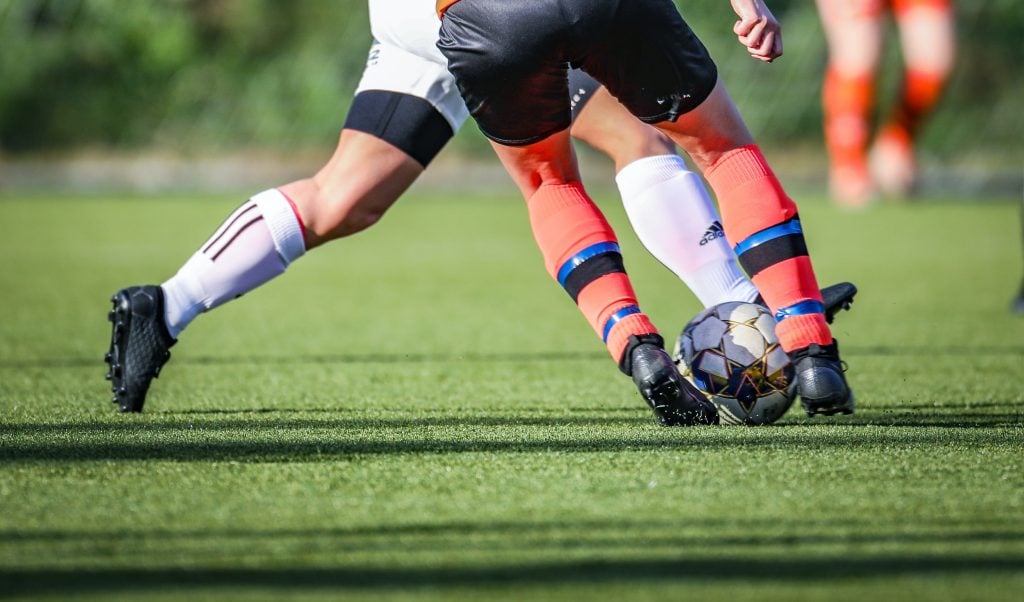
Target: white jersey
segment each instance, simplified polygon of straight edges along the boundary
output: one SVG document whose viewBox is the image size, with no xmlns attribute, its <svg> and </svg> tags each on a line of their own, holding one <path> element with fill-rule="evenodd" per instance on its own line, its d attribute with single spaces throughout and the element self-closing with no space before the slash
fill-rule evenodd
<svg viewBox="0 0 1024 602">
<path fill-rule="evenodd" d="M 456 131 L 468 117 L 468 112 L 456 86 L 454 78 L 447 70 L 447 61 L 436 46 L 440 21 L 435 12 L 435 3 L 431 0 L 369 0 L 370 29 L 374 38 L 362 78 L 357 87 L 356 93 L 369 90 L 384 90 L 419 97 L 430 103 Z"/>
</svg>

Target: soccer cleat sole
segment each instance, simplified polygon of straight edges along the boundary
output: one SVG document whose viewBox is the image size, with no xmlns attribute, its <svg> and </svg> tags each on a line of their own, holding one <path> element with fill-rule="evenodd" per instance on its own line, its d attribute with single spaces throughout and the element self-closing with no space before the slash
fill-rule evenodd
<svg viewBox="0 0 1024 602">
<path fill-rule="evenodd" d="M 130 325 L 131 315 L 129 302 L 126 295 L 119 293 L 111 297 L 113 307 L 108 313 L 108 319 L 112 324 L 112 331 L 110 348 L 104 358 L 109 367 L 105 378 L 111 382 L 112 402 L 119 405 L 120 411 L 128 411 L 125 405 L 127 391 L 123 382 L 123 376 L 124 370 L 122 353 L 126 346 L 125 336 Z"/>
<path fill-rule="evenodd" d="M 825 316 L 827 323 L 831 324 L 837 314 L 841 311 L 849 311 L 851 308 L 858 290 L 854 284 L 847 282 L 841 282 L 822 289 L 822 295 L 825 306 Z"/>
<path fill-rule="evenodd" d="M 680 383 L 670 381 L 656 386 L 651 390 L 649 402 L 652 406 L 658 423 L 662 426 L 690 426 L 719 424 L 719 418 L 713 407 L 707 402 L 708 406 L 699 410 L 693 410 L 687 411 L 682 414 L 672 411 L 671 406 L 679 400 L 682 396 L 686 395 Z"/>
<path fill-rule="evenodd" d="M 819 415 L 823 416 L 846 415 L 850 415 L 854 414 L 855 399 L 852 390 L 849 394 L 849 399 L 840 405 L 812 407 L 805 403 L 802 404 L 807 415 L 812 418 Z"/>
<path fill-rule="evenodd" d="M 847 407 L 822 408 L 804 408 L 809 417 L 814 417 L 819 415 L 824 416 L 831 416 L 839 414 L 846 415 L 852 415 L 855 411 L 851 408 Z"/>
</svg>

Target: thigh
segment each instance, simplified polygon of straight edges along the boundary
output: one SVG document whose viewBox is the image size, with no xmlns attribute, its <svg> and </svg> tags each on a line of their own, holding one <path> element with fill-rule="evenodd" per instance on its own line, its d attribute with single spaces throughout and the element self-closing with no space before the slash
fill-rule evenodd
<svg viewBox="0 0 1024 602">
<path fill-rule="evenodd" d="M 881 60 L 885 33 L 885 16 L 886 2 L 882 0 L 817 0 L 819 12 L 828 43 L 830 64 L 844 74 L 855 76 L 871 76 L 877 70 Z"/>
<path fill-rule="evenodd" d="M 365 70 L 357 86 L 356 94 L 373 91 L 386 91 L 416 97 L 429 103 L 447 122 L 453 132 L 457 131 L 468 116 L 468 111 L 459 93 L 453 77 L 444 65 L 387 42 L 377 40 L 371 46 Z"/>
<path fill-rule="evenodd" d="M 894 4 L 894 13 L 900 33 L 900 40 L 903 59 L 908 69 L 944 77 L 951 71 L 955 59 L 956 45 L 954 14 L 948 0 L 903 0 Z"/>
</svg>

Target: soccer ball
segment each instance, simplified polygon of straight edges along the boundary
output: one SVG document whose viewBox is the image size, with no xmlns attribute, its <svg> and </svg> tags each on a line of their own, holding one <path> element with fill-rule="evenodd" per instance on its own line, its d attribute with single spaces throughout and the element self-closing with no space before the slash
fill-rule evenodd
<svg viewBox="0 0 1024 602">
<path fill-rule="evenodd" d="M 792 405 L 793 399 L 787 392 L 787 385 L 792 382 L 794 374 L 790 359 L 779 344 L 775 334 L 776 321 L 767 308 L 757 304 L 741 302 L 727 302 L 705 309 L 688 323 L 676 341 L 673 357 L 682 374 L 709 397 L 718 409 L 722 423 L 756 425 L 769 424 L 779 419 Z"/>
</svg>

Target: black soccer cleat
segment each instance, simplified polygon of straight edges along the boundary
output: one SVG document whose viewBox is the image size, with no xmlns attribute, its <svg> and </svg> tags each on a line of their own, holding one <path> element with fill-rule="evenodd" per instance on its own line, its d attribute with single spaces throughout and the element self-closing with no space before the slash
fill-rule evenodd
<svg viewBox="0 0 1024 602">
<path fill-rule="evenodd" d="M 821 289 L 826 320 L 830 324 L 832 323 L 836 314 L 841 311 L 850 309 L 858 290 L 856 286 L 849 282 L 842 282 Z"/>
<path fill-rule="evenodd" d="M 682 377 L 674 363 L 662 347 L 653 343 L 645 342 L 635 346 L 629 351 L 631 375 L 640 393 L 652 410 L 658 423 L 663 426 L 691 426 L 701 424 L 719 424 L 719 416 L 713 403 Z"/>
<path fill-rule="evenodd" d="M 856 286 L 849 282 L 842 282 L 821 289 L 821 293 L 825 310 L 825 316 L 827 323 L 832 324 L 836 314 L 841 311 L 850 309 L 858 290 Z M 757 304 L 765 305 L 763 297 L 759 293 L 753 302 Z"/>
<path fill-rule="evenodd" d="M 848 385 L 844 374 L 845 366 L 839 358 L 837 341 L 833 341 L 830 345 L 823 346 L 816 344 L 795 351 L 789 354 L 794 368 L 794 379 L 790 386 L 789 394 L 799 393 L 804 410 L 812 417 L 816 415 L 853 414 L 855 402 L 854 394 Z"/>
<path fill-rule="evenodd" d="M 141 412 L 152 379 L 158 376 L 162 367 L 170 358 L 169 348 L 176 343 L 167 330 L 164 315 L 164 293 L 158 285 L 132 286 L 117 292 L 111 299 L 113 306 L 107 317 L 113 323 L 110 349 L 104 358 L 110 368 L 105 378 L 111 381 L 113 396 L 112 401 L 118 404 L 121 412 Z"/>
</svg>

